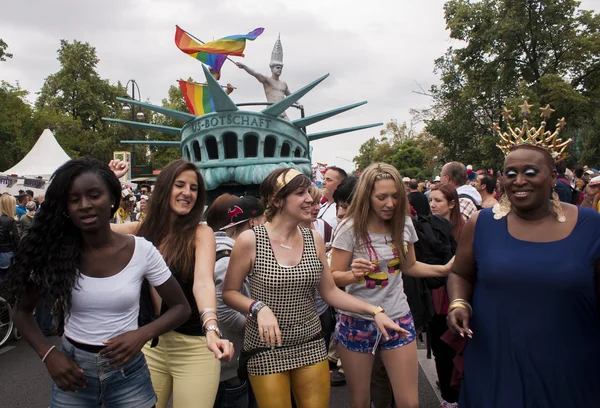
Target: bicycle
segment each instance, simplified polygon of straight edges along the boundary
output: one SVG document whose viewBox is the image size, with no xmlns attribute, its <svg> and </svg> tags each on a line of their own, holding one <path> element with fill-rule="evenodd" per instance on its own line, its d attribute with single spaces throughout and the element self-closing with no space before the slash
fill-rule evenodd
<svg viewBox="0 0 600 408">
<path fill-rule="evenodd" d="M 20 337 L 17 332 L 12 319 L 12 309 L 8 302 L 4 298 L 0 297 L 0 347 L 14 334 L 15 338 Z"/>
</svg>

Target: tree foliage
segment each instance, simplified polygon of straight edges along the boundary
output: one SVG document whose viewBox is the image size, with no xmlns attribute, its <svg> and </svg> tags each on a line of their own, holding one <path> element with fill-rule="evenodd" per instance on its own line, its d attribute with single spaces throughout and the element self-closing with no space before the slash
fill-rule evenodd
<svg viewBox="0 0 600 408">
<path fill-rule="evenodd" d="M 0 61 L 6 61 L 7 58 L 11 58 L 14 56 L 11 54 L 6 52 L 8 46 L 0 37 Z"/>
<path fill-rule="evenodd" d="M 422 179 L 428 179 L 434 174 L 441 148 L 439 141 L 426 132 L 421 132 L 415 136 L 405 123 L 399 124 L 395 119 L 386 124 L 379 137 L 372 137 L 360 146 L 358 155 L 353 159 L 359 169 L 363 170 L 372 163 L 383 162 L 394 165 L 403 176 Z"/>
<path fill-rule="evenodd" d="M 600 111 L 600 16 L 589 11 L 578 10 L 580 2 L 573 0 L 484 0 L 477 2 L 466 0 L 450 0 L 444 6 L 446 23 L 452 39 L 459 40 L 462 47 L 450 47 L 444 55 L 435 61 L 435 71 L 441 76 L 441 85 L 432 87 L 433 106 L 438 113 L 428 120 L 426 130 L 445 144 L 444 160 L 459 160 L 480 167 L 501 167 L 502 156 L 495 146 L 497 140 L 492 131 L 493 121 L 502 122 L 501 113 L 503 106 L 515 107 L 525 99 L 534 104 L 533 112 L 549 103 L 556 110 L 554 119 L 565 116 L 569 122 L 567 135 L 583 139 L 577 140 L 571 153 L 576 159 L 578 155 L 590 165 L 600 162 L 600 156 L 588 149 L 595 143 L 589 139 L 599 139 L 598 115 Z"/>
</svg>

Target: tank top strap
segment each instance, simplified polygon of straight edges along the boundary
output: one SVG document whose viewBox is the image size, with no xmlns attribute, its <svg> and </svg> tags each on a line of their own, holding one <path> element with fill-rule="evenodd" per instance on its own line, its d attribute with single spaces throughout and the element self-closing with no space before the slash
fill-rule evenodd
<svg viewBox="0 0 600 408">
<path fill-rule="evenodd" d="M 255 234 L 256 244 L 256 260 L 264 260 L 274 256 L 270 243 L 268 234 L 264 225 L 260 225 L 253 228 Z"/>
</svg>

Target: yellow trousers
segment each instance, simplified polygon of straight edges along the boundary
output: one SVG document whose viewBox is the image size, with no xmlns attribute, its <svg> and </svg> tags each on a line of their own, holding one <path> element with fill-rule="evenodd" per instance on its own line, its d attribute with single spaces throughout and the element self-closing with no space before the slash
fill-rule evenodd
<svg viewBox="0 0 600 408">
<path fill-rule="evenodd" d="M 292 408 L 290 388 L 292 391 L 298 408 L 329 408 L 330 388 L 329 366 L 327 360 L 315 364 L 280 373 L 262 376 L 249 376 L 250 382 L 258 404 L 259 408 Z"/>
<path fill-rule="evenodd" d="M 173 394 L 173 408 L 212 408 L 214 403 L 219 384 L 220 370 L 220 362 L 206 346 L 206 338 L 202 336 L 189 336 L 172 331 L 160 336 L 158 347 L 150 348 L 150 343 L 146 344 L 142 350 L 146 358 L 150 373 L 153 386 L 158 398 L 156 408 L 165 408 Z"/>
</svg>

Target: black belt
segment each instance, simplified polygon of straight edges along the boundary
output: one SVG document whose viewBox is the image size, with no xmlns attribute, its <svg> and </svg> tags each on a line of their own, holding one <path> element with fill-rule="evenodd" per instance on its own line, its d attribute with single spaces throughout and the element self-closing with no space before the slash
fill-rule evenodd
<svg viewBox="0 0 600 408">
<path fill-rule="evenodd" d="M 92 345 L 84 344 L 77 342 L 65 336 L 68 341 L 76 348 L 81 350 L 84 351 L 97 354 L 107 347 L 103 345 L 101 346 Z"/>
</svg>

